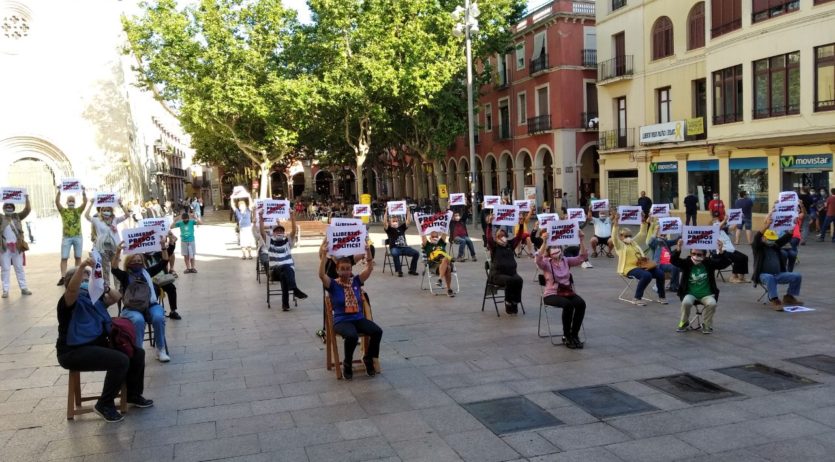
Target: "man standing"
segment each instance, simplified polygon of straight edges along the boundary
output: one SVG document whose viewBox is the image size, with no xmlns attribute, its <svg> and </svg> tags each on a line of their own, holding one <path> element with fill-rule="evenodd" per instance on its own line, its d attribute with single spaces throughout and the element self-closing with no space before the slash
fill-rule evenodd
<svg viewBox="0 0 835 462">
<path fill-rule="evenodd" d="M 780 249 L 792 239 L 792 233 L 785 233 L 779 237 L 775 231 L 769 228 L 773 219 L 770 212 L 764 221 L 762 231 L 756 232 L 752 246 L 754 261 L 754 269 L 752 277 L 754 284 L 761 284 L 767 289 L 770 304 L 774 311 L 783 311 L 783 305 L 799 305 L 803 302 L 798 298 L 803 277 L 798 273 L 786 271 L 786 256 Z M 777 289 L 777 284 L 789 284 L 789 288 L 781 303 Z"/>
<path fill-rule="evenodd" d="M 454 212 L 453 217 L 453 221 L 450 223 L 449 232 L 452 242 L 458 244 L 457 261 L 462 262 L 467 260 L 464 256 L 465 246 L 467 247 L 471 255 L 473 262 L 477 261 L 475 250 L 472 240 L 469 238 L 467 228 L 465 222 L 461 220 L 461 216 L 459 212 Z"/>
<path fill-rule="evenodd" d="M 82 253 L 83 241 L 80 218 L 87 206 L 87 201 L 86 190 L 82 189 L 82 203 L 80 208 L 76 208 L 76 201 L 74 196 L 68 196 L 66 200 L 67 206 L 63 207 L 60 200 L 60 187 L 55 198 L 55 204 L 62 220 L 62 228 L 63 232 L 62 237 L 60 271 L 61 276 L 58 282 L 57 286 L 63 286 L 71 247 L 73 248 L 76 267 L 80 265 Z"/>
<path fill-rule="evenodd" d="M 395 269 L 399 277 L 403 276 L 400 257 L 403 256 L 411 257 L 409 275 L 418 275 L 417 268 L 419 253 L 414 249 L 408 246 L 405 234 L 408 227 L 409 217 L 407 213 L 405 223 L 401 222 L 400 216 L 392 216 L 389 221 L 388 212 L 386 212 L 383 217 L 385 231 L 388 237 L 388 243 L 393 261 L 394 261 Z"/>
<path fill-rule="evenodd" d="M 641 191 L 640 196 L 637 202 L 638 206 L 642 207 L 643 214 L 645 218 L 649 216 L 650 212 L 653 202 L 651 198 L 647 197 L 645 191 Z"/>
<path fill-rule="evenodd" d="M 746 191 L 739 191 L 739 199 L 734 203 L 734 208 L 741 209 L 743 217 L 742 220 L 742 224 L 736 226 L 734 244 L 739 246 L 740 238 L 740 231 L 744 229 L 746 232 L 746 237 L 749 245 L 752 243 L 752 216 L 753 202 L 747 195 Z"/>
<path fill-rule="evenodd" d="M 820 235 L 818 241 L 823 242 L 827 232 L 833 223 L 835 223 L 835 188 L 831 188 L 831 193 L 826 200 L 824 205 L 826 216 L 822 223 Z M 832 242 L 835 243 L 835 232 L 833 232 Z"/>
<path fill-rule="evenodd" d="M 712 196 L 712 200 L 708 204 L 708 209 L 711 213 L 718 212 L 719 214 L 719 221 L 724 221 L 725 217 L 725 206 L 723 201 L 721 200 L 718 192 L 714 192 Z"/>
<path fill-rule="evenodd" d="M 683 202 L 685 207 L 685 214 L 686 216 L 685 225 L 689 226 L 693 226 L 697 225 L 696 216 L 697 218 L 698 204 L 698 199 L 694 192 L 692 192 L 685 197 Z"/>
</svg>

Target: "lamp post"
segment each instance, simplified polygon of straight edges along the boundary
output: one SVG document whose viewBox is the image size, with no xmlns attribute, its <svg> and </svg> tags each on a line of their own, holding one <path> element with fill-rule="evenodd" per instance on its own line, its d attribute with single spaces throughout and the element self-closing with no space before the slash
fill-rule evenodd
<svg viewBox="0 0 835 462">
<path fill-rule="evenodd" d="M 472 209 L 473 214 L 475 211 L 476 199 L 475 140 L 473 108 L 473 84 L 472 53 L 471 34 L 479 31 L 477 18 L 480 13 L 477 3 L 466 0 L 463 7 L 459 6 L 454 10 L 453 14 L 456 24 L 453 31 L 455 35 L 459 37 L 463 35 L 465 38 L 466 58 L 467 64 L 467 103 L 468 137 L 470 174 L 469 174 Z"/>
</svg>

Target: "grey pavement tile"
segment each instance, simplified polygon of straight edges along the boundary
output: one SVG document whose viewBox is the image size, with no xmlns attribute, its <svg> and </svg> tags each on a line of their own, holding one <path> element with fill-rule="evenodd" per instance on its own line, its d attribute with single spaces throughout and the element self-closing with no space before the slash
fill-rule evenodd
<svg viewBox="0 0 835 462">
<path fill-rule="evenodd" d="M 392 441 L 399 441 L 403 440 L 421 438 L 434 433 L 433 427 L 429 425 L 422 415 L 420 411 L 407 411 L 403 412 L 386 414 L 372 416 L 370 419 L 380 430 L 387 440 Z"/>
<path fill-rule="evenodd" d="M 411 408 L 416 409 L 435 407 L 450 404 L 454 404 L 454 400 L 442 390 L 430 385 L 429 386 L 413 388 L 415 387 L 397 388 L 396 390 L 402 397 L 402 398 Z"/>
<path fill-rule="evenodd" d="M 740 422 L 753 419 L 757 417 L 757 415 L 736 406 L 732 406 L 724 402 L 720 403 L 698 406 L 694 406 L 670 412 L 670 414 L 693 424 L 696 428 L 709 427 Z"/>
<path fill-rule="evenodd" d="M 354 392 L 355 397 L 362 408 L 370 415 L 374 415 L 392 413 L 412 410 L 414 408 L 403 397 L 398 390 L 388 390 L 360 393 Z"/>
<path fill-rule="evenodd" d="M 245 377 L 245 380 L 247 387 L 254 388 L 268 386 L 279 386 L 283 384 L 297 382 L 306 382 L 310 380 L 304 370 L 296 370 L 294 371 L 280 371 L 270 375 L 263 375 L 249 376 Z"/>
<path fill-rule="evenodd" d="M 635 438 L 640 439 L 683 432 L 695 428 L 696 423 L 688 421 L 678 416 L 671 413 L 653 413 L 651 414 L 625 416 L 607 420 L 608 424 L 618 429 Z"/>
<path fill-rule="evenodd" d="M 136 448 L 165 445 L 194 441 L 200 441 L 213 439 L 217 436 L 215 422 L 205 422 L 201 423 L 160 428 L 151 428 L 136 432 L 132 446 Z"/>
<path fill-rule="evenodd" d="M 296 448 L 303 448 L 309 446 L 334 442 L 341 441 L 342 439 L 334 424 L 327 424 L 305 427 L 295 427 L 259 433 L 258 438 L 262 450 L 265 452 L 277 451 Z"/>
<path fill-rule="evenodd" d="M 279 386 L 266 386 L 264 387 L 239 389 L 219 391 L 209 394 L 213 397 L 215 405 L 231 404 L 272 399 L 284 397 L 284 394 Z"/>
<path fill-rule="evenodd" d="M 220 419 L 215 422 L 217 437 L 228 437 L 292 428 L 295 424 L 289 412 L 278 412 L 280 413 L 264 414 L 244 417 L 224 419 Z"/>
<path fill-rule="evenodd" d="M 175 460 L 196 461 L 218 459 L 260 453 L 259 437 L 255 434 L 225 438 L 220 438 L 207 441 L 186 442 L 176 444 L 174 450 Z"/>
<path fill-rule="evenodd" d="M 322 405 L 327 406 L 339 404 L 354 403 L 357 401 L 355 396 L 348 389 L 331 391 L 318 394 Z"/>
<path fill-rule="evenodd" d="M 131 448 L 131 444 L 134 436 L 131 431 L 131 434 L 119 435 L 110 435 L 106 438 L 102 438 L 97 436 L 93 436 L 56 440 L 49 442 L 44 449 L 42 457 L 45 460 L 50 460 L 104 453 L 125 451 Z"/>
<path fill-rule="evenodd" d="M 752 430 L 773 440 L 780 439 L 784 439 L 799 438 L 832 431 L 831 427 L 822 424 L 798 415 L 792 414 L 786 414 L 786 415 L 770 417 L 760 419 L 747 422 L 746 423 Z"/>
<path fill-rule="evenodd" d="M 531 457 L 558 452 L 560 449 L 544 438 L 539 433 L 532 431 L 527 432 L 520 432 L 502 436 L 502 440 L 522 456 L 525 457 Z"/>
<path fill-rule="evenodd" d="M 174 444 L 168 444 L 166 445 L 144 446 L 133 448 L 129 450 L 118 452 L 89 455 L 84 458 L 84 462 L 111 462 L 115 461 L 136 462 L 159 461 L 169 461 L 174 460 Z"/>
<path fill-rule="evenodd" d="M 564 426 L 537 431 L 540 435 L 555 445 L 561 450 L 566 451 L 607 445 L 631 440 L 630 437 L 617 429 L 603 422 L 598 422 L 582 425 Z"/>
<path fill-rule="evenodd" d="M 370 460 L 377 460 L 392 457 L 396 457 L 396 453 L 389 443 L 384 438 L 375 437 L 310 446 L 304 448 L 310 461 L 339 461 L 352 462 Z"/>
<path fill-rule="evenodd" d="M 366 438 L 380 435 L 380 432 L 377 426 L 370 419 L 359 419 L 355 420 L 336 422 L 335 425 L 342 439 L 347 440 Z"/>
<path fill-rule="evenodd" d="M 233 377 L 235 378 L 222 379 L 218 379 L 202 382 L 192 382 L 185 386 L 180 386 L 180 394 L 183 396 L 205 394 L 233 390 L 241 390 L 246 388 L 246 385 L 242 377 Z"/>
<path fill-rule="evenodd" d="M 271 399 L 251 402 L 255 414 L 263 414 L 304 409 L 316 407 L 320 405 L 321 401 L 318 395 L 304 395 L 299 396 Z"/>
<path fill-rule="evenodd" d="M 348 403 L 342 404 L 291 411 L 291 415 L 295 423 L 300 426 L 340 422 L 365 418 L 367 415 L 364 409 L 357 403 Z"/>
<path fill-rule="evenodd" d="M 455 452 L 443 439 L 436 435 L 428 435 L 418 439 L 415 439 L 391 442 L 391 445 L 401 460 L 405 462 L 455 462 L 463 460 Z"/>
<path fill-rule="evenodd" d="M 611 452 L 602 447 L 592 448 L 561 452 L 530 458 L 529 462 L 623 462 L 623 459 L 620 459 Z"/>
<path fill-rule="evenodd" d="M 41 399 L 26 399 L 28 400 L 11 401 L 7 401 L 3 403 L 0 403 L 0 416 L 5 416 L 13 414 L 28 413 L 32 411 L 37 406 Z"/>
<path fill-rule="evenodd" d="M 738 449 L 714 454 L 699 456 L 692 458 L 683 459 L 683 462 L 768 462 L 768 459 L 766 459 L 753 453 L 750 449 Z"/>
<path fill-rule="evenodd" d="M 798 412 L 798 414 L 825 425 L 835 428 L 835 405 L 821 408 Z"/>
<path fill-rule="evenodd" d="M 605 448 L 620 458 L 627 462 L 631 461 L 642 462 L 666 461 L 701 455 L 701 451 L 694 447 L 670 435 L 651 438 L 642 439 L 610 445 Z"/>
<path fill-rule="evenodd" d="M 771 442 L 749 448 L 748 450 L 761 457 L 773 462 L 790 460 L 817 461 L 831 461 L 835 460 L 835 446 L 831 442 L 831 434 L 827 442 L 817 438 L 812 437 L 800 438 Z"/>
<path fill-rule="evenodd" d="M 440 436 L 473 430 L 479 430 L 485 428 L 479 421 L 459 405 L 455 404 L 434 408 L 419 410 L 422 419 L 432 427 Z"/>
<path fill-rule="evenodd" d="M 507 461 L 518 458 L 519 454 L 515 451 L 500 438 L 488 430 L 485 429 L 452 434 L 443 437 L 447 442 L 456 452 L 460 456 L 466 461 L 491 462 Z"/>
<path fill-rule="evenodd" d="M 180 410 L 178 416 L 178 423 L 182 425 L 191 423 L 208 422 L 219 420 L 253 415 L 252 408 L 249 403 L 240 403 L 238 404 L 222 405 L 191 409 Z"/>
<path fill-rule="evenodd" d="M 2 457 L 6 460 L 18 462 L 19 461 L 36 461 L 49 460 L 44 457 L 44 451 L 47 446 L 46 442 L 35 445 L 8 445 L 2 448 Z M 64 456 L 65 458 L 70 456 Z"/>
<path fill-rule="evenodd" d="M 272 462 L 276 461 L 285 462 L 310 462 L 304 449 L 305 448 L 295 448 L 285 450 L 267 453 L 263 452 L 262 453 L 231 457 L 230 458 L 218 459 L 224 462 Z"/>
<path fill-rule="evenodd" d="M 507 385 L 500 383 L 483 385 L 473 386 L 467 386 L 459 388 L 447 389 L 447 393 L 456 401 L 460 403 L 467 403 L 492 399 L 511 397 L 519 394 Z"/>
<path fill-rule="evenodd" d="M 720 453 L 734 450 L 761 444 L 769 441 L 769 439 L 760 433 L 756 432 L 752 427 L 750 422 L 741 422 L 732 424 L 708 427 L 676 434 L 675 436 L 706 453 Z"/>
</svg>

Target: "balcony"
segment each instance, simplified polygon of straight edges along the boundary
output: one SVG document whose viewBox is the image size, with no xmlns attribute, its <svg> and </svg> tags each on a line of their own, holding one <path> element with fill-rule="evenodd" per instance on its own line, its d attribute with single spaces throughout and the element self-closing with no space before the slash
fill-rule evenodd
<svg viewBox="0 0 835 462">
<path fill-rule="evenodd" d="M 598 112 L 581 112 L 581 128 L 585 130 L 590 130 L 597 131 L 599 126 Z"/>
<path fill-rule="evenodd" d="M 548 63 L 548 57 L 547 53 L 541 53 L 540 56 L 535 59 L 532 59 L 529 66 L 529 74 L 533 75 L 539 72 L 546 70 L 550 67 Z"/>
<path fill-rule="evenodd" d="M 633 65 L 633 55 L 623 55 L 598 63 L 598 84 L 608 80 L 612 80 L 620 78 L 631 78 L 634 72 Z"/>
<path fill-rule="evenodd" d="M 595 16 L 596 11 L 595 10 L 595 4 L 588 2 L 581 2 L 574 1 L 572 4 L 572 13 L 576 14 L 585 15 Z"/>
<path fill-rule="evenodd" d="M 494 141 L 499 142 L 508 140 L 512 138 L 512 134 L 509 125 L 505 126 L 496 127 L 496 130 L 493 131 Z"/>
<path fill-rule="evenodd" d="M 611 11 L 613 12 L 617 10 L 626 6 L 627 2 L 627 0 L 611 0 Z"/>
<path fill-rule="evenodd" d="M 599 150 L 609 150 L 630 148 L 634 147 L 634 128 L 626 128 L 624 129 L 603 131 L 599 132 Z"/>
<path fill-rule="evenodd" d="M 584 67 L 595 68 L 597 67 L 597 62 L 596 49 L 582 49 L 582 64 Z"/>
<path fill-rule="evenodd" d="M 527 119 L 527 126 L 529 134 L 534 134 L 546 132 L 552 128 L 551 122 L 551 118 L 550 114 L 545 114 Z"/>
</svg>

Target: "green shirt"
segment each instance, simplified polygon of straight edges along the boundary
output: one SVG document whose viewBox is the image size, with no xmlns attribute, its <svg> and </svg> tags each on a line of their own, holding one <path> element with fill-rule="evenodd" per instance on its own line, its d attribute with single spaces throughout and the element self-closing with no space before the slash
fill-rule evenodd
<svg viewBox="0 0 835 462">
<path fill-rule="evenodd" d="M 72 237 L 81 236 L 82 233 L 81 228 L 81 220 L 82 208 L 64 208 L 59 210 L 62 219 L 63 227 L 63 237 Z"/>
<path fill-rule="evenodd" d="M 707 269 L 703 264 L 693 266 L 690 274 L 688 291 L 690 295 L 692 295 L 698 299 L 708 296 L 713 295 L 709 285 Z"/>
<path fill-rule="evenodd" d="M 181 221 L 174 225 L 180 228 L 181 238 L 182 242 L 194 242 L 194 230 L 195 220 L 189 220 L 187 222 Z"/>
</svg>

